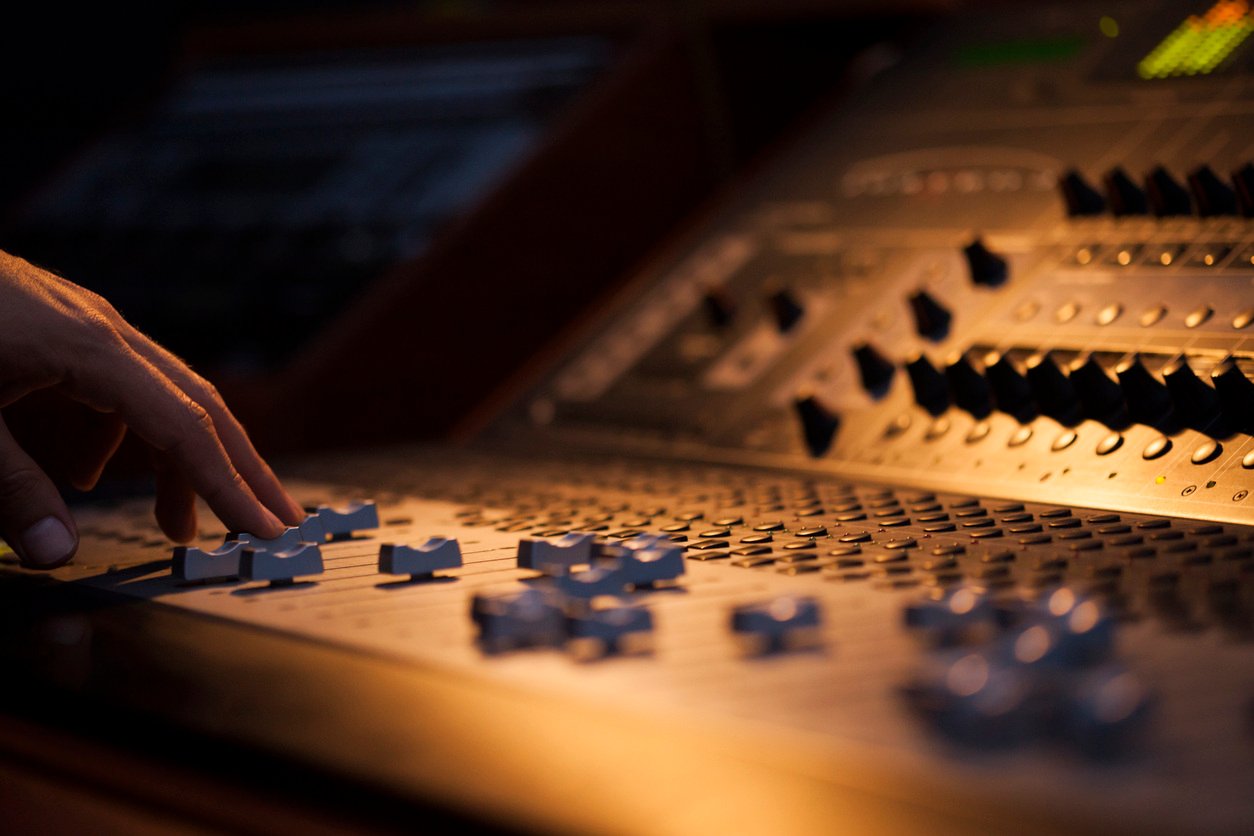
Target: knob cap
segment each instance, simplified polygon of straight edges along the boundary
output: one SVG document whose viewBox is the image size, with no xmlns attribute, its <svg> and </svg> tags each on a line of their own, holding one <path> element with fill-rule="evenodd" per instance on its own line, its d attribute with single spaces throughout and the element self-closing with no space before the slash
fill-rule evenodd
<svg viewBox="0 0 1254 836">
<path fill-rule="evenodd" d="M 1076 170 L 1070 170 L 1059 180 L 1059 187 L 1065 203 L 1068 216 L 1075 217 L 1100 215 L 1105 211 L 1106 202 L 1102 194 L 1088 184 Z"/>
<path fill-rule="evenodd" d="M 1209 166 L 1203 165 L 1188 174 L 1188 183 L 1200 216 L 1207 217 L 1237 214 L 1237 199 L 1234 190 L 1218 177 Z"/>
<path fill-rule="evenodd" d="M 1222 420 L 1221 405 L 1218 393 L 1196 375 L 1182 354 L 1167 363 L 1161 371 L 1178 416 L 1186 425 L 1197 430 L 1220 436 L 1228 435 L 1226 429 L 1220 425 L 1228 423 Z"/>
<path fill-rule="evenodd" d="M 922 408 L 934 416 L 940 415 L 948 409 L 950 402 L 949 387 L 946 378 L 930 361 L 925 355 L 918 354 L 904 365 L 913 390 L 916 403 Z"/>
<path fill-rule="evenodd" d="M 1145 194 L 1141 189 L 1126 173 L 1122 168 L 1115 168 L 1105 176 L 1104 181 L 1107 197 L 1112 213 L 1118 217 L 1148 214 L 1148 202 Z"/>
<path fill-rule="evenodd" d="M 1133 354 L 1119 363 L 1116 368 L 1116 372 L 1131 421 L 1165 430 L 1170 429 L 1173 417 L 1172 398 L 1166 386 L 1161 382 L 1146 368 L 1139 355 Z"/>
<path fill-rule="evenodd" d="M 880 353 L 873 345 L 864 342 L 857 345 L 853 348 L 853 353 L 859 372 L 862 385 L 869 393 L 876 397 L 882 396 L 886 392 L 895 372 L 895 366 Z"/>
<path fill-rule="evenodd" d="M 909 296 L 908 300 L 915 322 L 916 331 L 920 336 L 935 341 L 941 341 L 948 335 L 952 318 L 950 311 L 942 305 L 925 290 L 920 289 Z"/>
<path fill-rule="evenodd" d="M 1075 387 L 1061 368 L 1048 353 L 1032 355 L 1026 362 L 1026 378 L 1032 390 L 1034 397 L 1042 412 L 1065 426 L 1074 426 L 1083 419 L 1082 407 Z"/>
<path fill-rule="evenodd" d="M 977 418 L 986 418 L 992 411 L 993 405 L 991 388 L 987 380 L 971 363 L 965 355 L 959 354 L 952 359 L 945 369 L 945 374 L 951 390 L 955 404 Z"/>
<path fill-rule="evenodd" d="M 1130 423 L 1120 387 L 1109 375 L 1092 355 L 1084 355 L 1071 364 L 1069 378 L 1076 390 L 1085 413 L 1089 417 L 1099 421 L 1114 429 L 1122 429 Z"/>
<path fill-rule="evenodd" d="M 1254 384 L 1242 371 L 1233 357 L 1228 357 L 1214 368 L 1211 373 L 1211 379 L 1220 400 L 1224 413 L 1229 417 L 1236 428 L 1244 432 L 1254 434 Z"/>
<path fill-rule="evenodd" d="M 794 407 L 800 421 L 805 444 L 811 456 L 816 457 L 824 455 L 828 451 L 840 425 L 839 416 L 823 404 L 812 393 L 796 397 Z"/>
<path fill-rule="evenodd" d="M 779 289 L 768 296 L 767 301 L 778 329 L 782 333 L 788 333 L 804 315 L 804 308 L 788 289 Z"/>
<path fill-rule="evenodd" d="M 723 329 L 730 325 L 735 318 L 736 310 L 735 302 L 725 288 L 718 287 L 708 289 L 703 296 L 703 309 L 709 323 L 716 329 Z"/>
<path fill-rule="evenodd" d="M 995 287 L 1002 285 L 1008 277 L 1008 266 L 1006 260 L 988 249 L 978 237 L 962 249 L 966 258 L 973 283 L 984 286 Z"/>
<path fill-rule="evenodd" d="M 1153 213 L 1158 217 L 1188 215 L 1192 213 L 1192 203 L 1187 189 L 1182 185 L 1162 166 L 1156 166 L 1146 177 L 1146 190 Z"/>
<path fill-rule="evenodd" d="M 995 353 L 988 356 L 985 361 L 985 373 L 991 388 L 996 405 L 999 410 L 1014 417 L 1022 423 L 1027 423 L 1036 417 L 1039 412 L 1031 386 L 1012 360 L 1004 355 Z"/>
<path fill-rule="evenodd" d="M 1235 189 L 1235 193 L 1241 214 L 1246 217 L 1254 217 L 1254 164 L 1248 163 L 1235 171 L 1231 175 Z"/>
</svg>

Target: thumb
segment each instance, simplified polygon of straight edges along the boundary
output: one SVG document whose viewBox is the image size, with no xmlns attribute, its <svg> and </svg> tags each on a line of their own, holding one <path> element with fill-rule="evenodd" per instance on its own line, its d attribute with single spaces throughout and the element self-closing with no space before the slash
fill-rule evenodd
<svg viewBox="0 0 1254 836">
<path fill-rule="evenodd" d="M 78 538 L 72 518 L 57 489 L 39 466 L 18 444 L 0 417 L 0 535 L 18 555 L 23 565 L 32 568 L 49 569 L 62 565 L 72 557 L 78 545 Z"/>
</svg>

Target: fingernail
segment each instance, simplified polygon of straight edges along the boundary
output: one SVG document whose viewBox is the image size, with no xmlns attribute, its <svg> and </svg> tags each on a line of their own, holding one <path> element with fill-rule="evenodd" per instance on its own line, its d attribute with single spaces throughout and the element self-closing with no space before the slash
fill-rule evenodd
<svg viewBox="0 0 1254 836">
<path fill-rule="evenodd" d="M 52 568 L 65 562 L 72 556 L 76 546 L 75 539 L 63 522 L 54 516 L 44 518 L 31 526 L 20 536 L 24 561 L 27 565 L 37 568 Z"/>
<path fill-rule="evenodd" d="M 275 514 L 267 509 L 263 508 L 263 512 L 267 520 L 270 524 L 271 531 L 275 532 L 271 537 L 276 537 L 283 533 L 287 527 Z"/>
</svg>

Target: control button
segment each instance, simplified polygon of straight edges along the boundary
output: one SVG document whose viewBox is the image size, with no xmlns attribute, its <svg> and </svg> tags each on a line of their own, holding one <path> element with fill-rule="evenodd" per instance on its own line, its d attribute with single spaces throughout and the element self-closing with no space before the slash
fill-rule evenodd
<svg viewBox="0 0 1254 836">
<path fill-rule="evenodd" d="M 822 619 L 820 605 L 817 599 L 811 597 L 783 596 L 769 602 L 736 606 L 732 612 L 730 622 L 731 631 L 749 640 L 751 650 L 761 653 L 780 651 L 789 647 L 815 642 Z"/>
<path fill-rule="evenodd" d="M 349 539 L 357 531 L 378 529 L 379 525 L 377 506 L 373 500 L 351 503 L 345 510 L 341 511 L 326 505 L 317 506 L 314 512 L 325 534 L 333 540 Z"/>
<path fill-rule="evenodd" d="M 554 594 L 538 588 L 530 588 L 517 593 L 498 595 L 476 594 L 472 599 L 471 616 L 478 629 L 477 641 L 487 652 L 498 652 L 527 647 L 559 646 L 565 642 L 567 617 Z"/>
<path fill-rule="evenodd" d="M 855 346 L 852 351 L 859 373 L 863 388 L 874 396 L 878 397 L 883 395 L 887 390 L 895 372 L 895 366 L 887 359 L 870 343 L 864 342 Z"/>
<path fill-rule="evenodd" d="M 1029 426 L 1020 426 L 1010 437 L 1007 443 L 1007 447 L 1020 447 L 1027 443 L 1033 436 L 1033 429 Z"/>
<path fill-rule="evenodd" d="M 1033 391 L 1034 398 L 1043 413 L 1065 425 L 1077 424 L 1082 418 L 1080 401 L 1074 386 L 1049 353 L 1035 354 L 1026 361 L 1026 378 Z"/>
<path fill-rule="evenodd" d="M 240 577 L 247 580 L 257 580 L 270 581 L 271 586 L 293 585 L 298 576 L 321 575 L 324 570 L 322 554 L 319 545 L 312 543 L 302 543 L 290 549 L 281 551 L 259 551 L 247 546 L 240 557 L 239 566 Z"/>
<path fill-rule="evenodd" d="M 1139 318 L 1139 322 L 1142 327 L 1151 327 L 1161 321 L 1168 314 L 1168 308 L 1164 305 L 1159 304 L 1149 308 L 1144 311 Z"/>
<path fill-rule="evenodd" d="M 1175 406 L 1176 413 L 1186 425 L 1198 430 L 1212 432 L 1217 435 L 1227 435 L 1216 423 L 1221 419 L 1220 398 L 1215 390 L 1197 377 L 1183 355 L 1179 355 L 1163 367 L 1162 374 Z"/>
<path fill-rule="evenodd" d="M 951 427 L 951 421 L 946 416 L 942 416 L 935 419 L 929 426 L 924 435 L 924 440 L 929 442 L 937 440 L 947 434 Z"/>
<path fill-rule="evenodd" d="M 1235 255 L 1227 266 L 1231 268 L 1249 269 L 1254 268 L 1254 245 L 1246 245 Z"/>
<path fill-rule="evenodd" d="M 707 289 L 702 298 L 704 312 L 709 323 L 716 329 L 724 329 L 733 322 L 736 312 L 736 304 L 726 289 L 721 287 Z"/>
<path fill-rule="evenodd" d="M 246 545 L 239 541 L 228 541 L 214 550 L 204 550 L 194 547 L 178 546 L 173 549 L 171 574 L 173 578 L 179 581 L 191 582 L 234 578 L 238 577 L 240 560 Z"/>
<path fill-rule="evenodd" d="M 590 643 L 594 646 L 588 653 L 593 658 L 632 649 L 638 647 L 648 647 L 648 634 L 652 633 L 654 627 L 651 613 L 646 608 L 635 606 L 623 606 L 601 609 L 584 609 L 576 613 L 567 620 L 568 637 L 573 641 Z"/>
<path fill-rule="evenodd" d="M 1245 165 L 1233 172 L 1231 176 L 1234 184 L 1236 197 L 1241 214 L 1247 217 L 1254 217 L 1254 164 L 1246 163 Z"/>
<path fill-rule="evenodd" d="M 1054 320 L 1060 324 L 1064 324 L 1074 320 L 1081 310 L 1081 306 L 1075 302 L 1066 302 L 1054 311 Z"/>
<path fill-rule="evenodd" d="M 1142 453 L 1142 457 L 1147 460 L 1153 460 L 1161 457 L 1170 451 L 1173 445 L 1171 439 L 1165 436 L 1158 436 L 1147 444 Z"/>
<path fill-rule="evenodd" d="M 965 355 L 959 354 L 952 357 L 945 370 L 945 375 L 957 406 L 971 414 L 978 419 L 987 417 L 992 411 L 992 391 L 988 381 L 971 363 Z"/>
<path fill-rule="evenodd" d="M 1144 246 L 1136 242 L 1135 244 L 1125 244 L 1118 247 L 1111 251 L 1109 255 L 1104 259 L 1104 263 L 1120 267 L 1127 267 L 1139 261 Z"/>
<path fill-rule="evenodd" d="M 904 365 L 914 394 L 915 403 L 933 415 L 941 415 L 949 406 L 950 400 L 948 384 L 944 375 L 922 354 L 917 354 Z"/>
<path fill-rule="evenodd" d="M 991 251 L 985 246 L 980 238 L 976 239 L 962 249 L 968 264 L 971 280 L 979 286 L 996 287 L 1001 285 L 1008 279 L 1008 266 L 1005 259 Z"/>
<path fill-rule="evenodd" d="M 533 569 L 549 575 L 567 575 L 573 566 L 591 564 L 596 535 L 590 532 L 571 532 L 554 541 L 538 538 L 524 538 L 519 541 L 517 553 L 517 566 L 521 568 Z"/>
<path fill-rule="evenodd" d="M 1211 380 L 1218 395 L 1224 414 L 1241 430 L 1248 433 L 1254 431 L 1254 383 L 1247 377 L 1233 357 L 1228 356 L 1211 371 Z"/>
<path fill-rule="evenodd" d="M 1141 189 L 1126 173 L 1122 168 L 1115 168 L 1104 177 L 1104 184 L 1108 202 L 1112 213 L 1117 217 L 1148 214 L 1149 208 L 1145 193 Z"/>
<path fill-rule="evenodd" d="M 1172 414 L 1172 398 L 1166 385 L 1157 379 L 1144 365 L 1139 355 L 1133 354 L 1121 361 L 1116 367 L 1116 371 L 1130 417 L 1133 421 L 1151 426 L 1165 428 L 1165 423 Z"/>
<path fill-rule="evenodd" d="M 952 318 L 950 311 L 942 305 L 925 290 L 919 289 L 908 297 L 908 302 L 914 318 L 916 331 L 919 335 L 934 341 L 941 341 L 948 335 Z"/>
<path fill-rule="evenodd" d="M 804 440 L 807 450 L 812 457 L 822 456 L 828 451 L 840 426 L 839 416 L 822 403 L 812 394 L 804 394 L 794 399 L 794 408 L 800 421 Z"/>
<path fill-rule="evenodd" d="M 1215 440 L 1211 439 L 1204 442 L 1194 450 L 1191 456 L 1191 462 L 1196 465 L 1206 464 L 1216 459 L 1222 454 L 1223 450 L 1222 444 Z"/>
<path fill-rule="evenodd" d="M 945 646 L 961 643 L 969 634 L 994 627 L 996 612 L 991 597 L 975 587 L 959 586 L 949 590 L 933 590 L 926 599 L 909 605 L 903 611 L 906 628 L 921 631 L 934 645 Z"/>
<path fill-rule="evenodd" d="M 458 540 L 439 537 L 434 537 L 417 546 L 412 547 L 401 544 L 384 543 L 380 545 L 378 556 L 378 572 L 385 574 L 410 575 L 412 580 L 424 580 L 433 579 L 435 571 L 462 567 L 463 561 Z"/>
<path fill-rule="evenodd" d="M 1077 440 L 1078 436 L 1076 432 L 1068 430 L 1059 435 L 1051 444 L 1051 450 L 1058 452 L 1066 449 L 1073 445 Z"/>
<path fill-rule="evenodd" d="M 1203 304 L 1186 314 L 1184 324 L 1189 328 L 1196 328 L 1208 321 L 1213 315 L 1214 311 L 1209 305 Z"/>
<path fill-rule="evenodd" d="M 1218 242 L 1208 242 L 1195 246 L 1187 261 L 1187 266 L 1201 268 L 1215 267 L 1227 257 L 1232 251 L 1232 245 Z"/>
<path fill-rule="evenodd" d="M 1156 166 L 1146 177 L 1145 186 L 1150 205 L 1154 214 L 1159 217 L 1188 215 L 1192 213 L 1192 203 L 1188 190 L 1182 185 L 1162 166 Z"/>
<path fill-rule="evenodd" d="M 1251 451 L 1244 456 L 1240 465 L 1245 469 L 1254 469 L 1254 451 Z"/>
<path fill-rule="evenodd" d="M 663 537 L 645 534 L 602 548 L 600 560 L 612 560 L 612 567 L 621 573 L 625 582 L 636 589 L 652 588 L 661 583 L 677 580 L 686 570 L 683 558 L 683 548 Z M 727 544 L 723 543 L 719 548 L 725 548 Z"/>
<path fill-rule="evenodd" d="M 1106 326 L 1111 324 L 1117 320 L 1123 313 L 1124 309 L 1122 305 L 1118 303 L 1112 303 L 1099 310 L 1094 319 L 1095 323 L 1100 326 Z"/>
<path fill-rule="evenodd" d="M 1127 413 L 1121 388 L 1107 373 L 1093 355 L 1087 354 L 1078 358 L 1071 364 L 1069 378 L 1075 388 L 1085 412 L 1089 417 L 1102 422 L 1113 428 L 1121 428 L 1127 424 Z"/>
<path fill-rule="evenodd" d="M 1115 432 L 1107 435 L 1099 442 L 1096 448 L 1097 455 L 1102 456 L 1108 455 L 1116 451 L 1123 445 L 1124 439 L 1122 434 Z"/>
<path fill-rule="evenodd" d="M 1148 252 L 1143 263 L 1153 266 L 1167 267 L 1176 262 L 1187 248 L 1187 243 L 1165 243 L 1148 245 Z"/>
<path fill-rule="evenodd" d="M 978 421 L 971 429 L 968 433 L 965 440 L 969 444 L 977 443 L 987 438 L 991 431 L 991 425 L 986 421 Z"/>
<path fill-rule="evenodd" d="M 886 427 L 883 434 L 885 438 L 893 438 L 902 435 L 909 429 L 912 424 L 913 420 L 909 413 L 901 413 L 892 420 Z"/>
<path fill-rule="evenodd" d="M 1014 417 L 1023 423 L 1029 422 L 1039 414 L 1031 386 L 1017 366 L 1008 356 L 993 352 L 985 357 L 985 373 L 997 407 L 1001 411 Z"/>
<path fill-rule="evenodd" d="M 1070 170 L 1059 180 L 1059 188 L 1062 194 L 1066 207 L 1067 214 L 1072 217 L 1101 215 L 1105 210 L 1106 203 L 1104 197 L 1097 190 L 1087 183 L 1077 170 Z"/>
<path fill-rule="evenodd" d="M 1238 210 L 1236 194 L 1232 188 L 1214 173 L 1209 166 L 1203 164 L 1188 174 L 1188 183 L 1197 207 L 1197 214 L 1203 217 L 1210 217 L 1226 215 L 1236 215 Z"/>
<path fill-rule="evenodd" d="M 1237 330 L 1242 330 L 1250 326 L 1254 321 L 1254 308 L 1249 308 L 1237 314 L 1232 321 L 1232 327 Z"/>
<path fill-rule="evenodd" d="M 767 298 L 767 302 L 780 333 L 788 333 L 804 315 L 804 309 L 789 290 L 785 288 L 771 293 Z"/>
</svg>

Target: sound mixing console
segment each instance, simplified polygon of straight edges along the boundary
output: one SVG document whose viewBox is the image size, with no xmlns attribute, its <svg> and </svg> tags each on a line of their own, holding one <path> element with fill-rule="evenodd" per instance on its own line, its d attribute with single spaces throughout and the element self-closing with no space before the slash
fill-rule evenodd
<svg viewBox="0 0 1254 836">
<path fill-rule="evenodd" d="M 81 511 L 83 549 L 57 579 L 146 600 L 148 610 L 217 616 L 241 643 L 230 650 L 177 648 L 203 664 L 180 699 L 138 698 L 150 713 L 407 797 L 427 797 L 523 828 L 617 832 L 806 831 L 1008 831 L 1249 832 L 1254 816 L 1254 168 L 1254 12 L 1244 1 L 1060 5 L 974 15 L 871 83 L 571 336 L 561 362 L 522 385 L 472 450 L 412 449 L 289 463 L 291 485 L 314 510 L 307 525 L 270 544 L 211 530 L 172 557 L 140 503 Z M 214 676 L 295 665 L 278 651 L 256 661 L 247 647 L 276 641 L 284 648 L 335 647 L 320 675 L 268 691 Z M 464 686 L 461 711 L 378 673 L 391 690 L 347 675 L 361 655 Z M 79 693 L 126 693 L 85 672 L 64 677 Z M 83 630 L 59 641 L 60 653 L 90 653 Z"/>
</svg>

